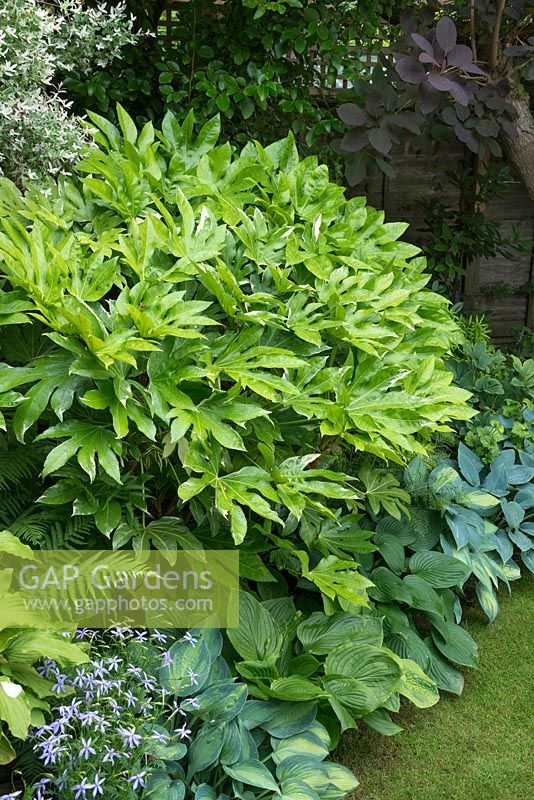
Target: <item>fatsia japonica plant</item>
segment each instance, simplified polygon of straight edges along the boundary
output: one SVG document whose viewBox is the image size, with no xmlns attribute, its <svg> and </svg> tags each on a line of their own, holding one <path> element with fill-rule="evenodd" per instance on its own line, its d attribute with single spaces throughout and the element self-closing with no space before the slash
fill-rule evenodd
<svg viewBox="0 0 534 800">
<path fill-rule="evenodd" d="M 299 522 L 305 509 L 333 518 L 332 508 L 354 510 L 360 493 L 350 458 L 340 472 L 332 455 L 341 451 L 396 461 L 423 452 L 432 431 L 446 429 L 448 420 L 468 418 L 467 392 L 454 386 L 442 360 L 459 335 L 444 299 L 426 289 L 425 263 L 414 246 L 398 240 L 407 226 L 384 222 L 384 214 L 367 207 L 362 197 L 346 201 L 341 188 L 329 182 L 327 169 L 311 157 L 300 163 L 292 137 L 265 148 L 252 143 L 236 155 L 228 144 L 216 146 L 219 129 L 217 118 L 206 124 L 195 139 L 191 115 L 181 125 L 169 114 L 156 138 L 150 122 L 140 131 L 120 108 L 121 130 L 94 114 L 99 148 L 78 166 L 79 180 L 63 180 L 50 195 L 20 192 L 8 180 L 2 183 L 0 253 L 3 276 L 0 384 L 7 448 L 32 449 L 31 469 L 43 482 L 25 508 L 39 497 L 39 512 L 90 517 L 114 545 L 182 547 L 201 526 L 239 544 L 249 531 L 270 536 L 291 518 Z"/>
</svg>

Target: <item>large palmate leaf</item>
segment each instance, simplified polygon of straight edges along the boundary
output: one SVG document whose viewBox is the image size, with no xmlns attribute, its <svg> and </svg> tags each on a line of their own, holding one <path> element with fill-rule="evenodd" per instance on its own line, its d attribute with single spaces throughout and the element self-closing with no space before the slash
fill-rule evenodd
<svg viewBox="0 0 534 800">
<path fill-rule="evenodd" d="M 37 440 L 58 438 L 67 440 L 52 449 L 45 460 L 43 471 L 45 476 L 57 471 L 73 456 L 77 454 L 77 459 L 81 467 L 89 475 L 90 481 L 95 479 L 97 467 L 97 457 L 99 466 L 117 482 L 121 483 L 119 457 L 122 452 L 122 445 L 117 439 L 114 433 L 106 428 L 97 426 L 93 423 L 80 420 L 69 420 L 49 428 L 37 437 Z"/>
</svg>

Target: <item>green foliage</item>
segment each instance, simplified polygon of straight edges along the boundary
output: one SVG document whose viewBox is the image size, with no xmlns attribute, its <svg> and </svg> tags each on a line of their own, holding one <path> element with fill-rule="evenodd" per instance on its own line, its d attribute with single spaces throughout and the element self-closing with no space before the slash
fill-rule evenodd
<svg viewBox="0 0 534 800">
<path fill-rule="evenodd" d="M 223 642 L 219 630 L 189 631 L 187 639 L 156 631 L 149 639 L 139 641 L 138 632 L 123 628 L 101 635 L 91 634 L 91 660 L 79 670 L 59 670 L 52 660 L 47 663 L 46 674 L 62 675 L 62 682 L 74 697 L 59 697 L 54 704 L 52 725 L 39 728 L 29 740 L 40 755 L 57 725 L 62 731 L 74 701 L 79 712 L 68 720 L 70 734 L 46 768 L 46 784 L 53 788 L 56 799 L 70 798 L 78 786 L 101 782 L 107 798 L 139 797 L 135 789 L 144 788 L 143 796 L 152 800 L 224 799 L 231 796 L 262 797 L 266 790 L 277 796 L 297 796 L 313 799 L 318 791 L 330 800 L 338 800 L 358 784 L 353 774 L 341 766 L 326 760 L 331 746 L 330 732 L 318 721 L 314 703 L 289 704 L 278 701 L 262 702 L 249 696 L 246 685 L 233 679 L 221 651 Z M 23 771 L 30 785 L 23 797 L 33 798 L 43 766 L 26 762 Z M 112 676 L 95 696 L 91 690 L 103 672 Z M 136 775 L 141 776 L 138 785 L 133 785 Z M 104 724 L 95 727 L 95 717 Z"/>
<path fill-rule="evenodd" d="M 424 213 L 426 233 L 424 249 L 428 260 L 428 266 L 435 278 L 443 284 L 448 297 L 455 301 L 461 300 L 463 279 L 468 265 L 477 259 L 500 257 L 512 261 L 521 253 L 526 251 L 530 244 L 520 229 L 514 228 L 510 234 L 504 234 L 502 223 L 498 220 L 488 218 L 485 209 L 489 202 L 501 198 L 507 191 L 510 174 L 508 169 L 490 164 L 483 174 L 475 174 L 474 168 L 464 168 L 454 173 L 446 174 L 450 182 L 458 190 L 461 201 L 454 207 L 441 202 L 438 196 L 419 204 Z"/>
<path fill-rule="evenodd" d="M 133 18 L 129 18 L 121 4 L 114 8 L 82 6 L 77 0 L 60 0 L 50 3 L 39 0 L 4 0 L 0 9 L 0 160 L 0 174 L 8 176 L 21 185 L 34 181 L 46 183 L 53 177 L 66 172 L 82 156 L 86 143 L 77 120 L 69 112 L 70 104 L 57 86 L 58 73 L 76 68 L 87 72 L 93 67 L 104 68 L 118 55 L 125 44 L 135 42 L 138 38 L 132 31 Z"/>
<path fill-rule="evenodd" d="M 157 139 L 150 123 L 139 133 L 130 117 L 119 107 L 122 131 L 93 114 L 101 147 L 80 164 L 81 182 L 65 181 L 50 195 L 21 196 L 4 181 L 0 244 L 6 306 L 18 313 L 5 317 L 0 345 L 6 359 L 0 367 L 0 385 L 8 438 L 34 447 L 45 483 L 38 501 L 59 514 L 92 517 L 99 532 L 120 542 L 147 535 L 150 519 L 176 515 L 188 529 L 200 528 L 240 544 L 251 528 L 268 536 L 309 511 L 334 519 L 332 508 L 351 510 L 366 491 L 370 505 L 394 503 L 400 510 L 408 498 L 388 481 L 388 500 L 364 469 L 367 490 L 359 492 L 356 474 L 320 464 L 333 444 L 401 462 L 406 454 L 422 453 L 432 430 L 447 430 L 447 420 L 468 418 L 467 393 L 454 387 L 442 359 L 459 335 L 444 300 L 424 288 L 428 278 L 416 247 L 397 241 L 406 226 L 390 222 L 358 198 L 348 201 L 313 157 L 300 162 L 291 137 L 265 149 L 251 144 L 236 156 L 228 145 L 216 146 L 219 124 L 214 118 L 194 137 L 192 115 L 181 126 L 169 114 Z M 100 491 L 88 494 L 85 475 Z M 14 340 L 28 343 L 16 354 Z"/>
<path fill-rule="evenodd" d="M 323 0 L 229 0 L 215 7 L 212 0 L 192 0 L 173 7 L 173 26 L 161 30 L 161 42 L 156 42 L 148 54 L 137 47 L 127 49 L 114 70 L 72 71 L 66 75 L 66 87 L 80 114 L 89 109 L 111 116 L 117 101 L 126 107 L 135 119 L 159 121 L 168 109 L 182 118 L 192 108 L 199 120 L 206 121 L 217 113 L 221 113 L 224 137 L 242 145 L 252 138 L 266 144 L 293 131 L 302 148 L 322 149 L 325 155 L 332 156 L 327 139 L 343 127 L 334 112 L 335 98 L 332 93 L 340 73 L 350 82 L 365 69 L 352 43 L 362 38 L 368 40 L 376 37 L 383 15 L 389 15 L 399 4 L 384 0 L 361 0 L 332 4 Z M 153 31 L 158 26 L 154 18 Z"/>
<path fill-rule="evenodd" d="M 54 683 L 43 679 L 34 666 L 43 658 L 51 658 L 64 665 L 81 664 L 87 659 L 83 650 L 69 641 L 70 634 L 66 640 L 61 632 L 50 630 L 42 613 L 29 613 L 9 591 L 12 570 L 5 569 L 0 571 L 0 600 L 3 610 L 0 641 L 0 764 L 6 764 L 13 760 L 15 753 L 8 736 L 21 740 L 27 736 L 30 725 L 40 724 L 48 707 L 46 699 L 54 694 Z M 14 555 L 22 559 L 32 559 L 32 550 L 7 531 L 1 531 L 0 536 L 0 552 Z"/>
</svg>

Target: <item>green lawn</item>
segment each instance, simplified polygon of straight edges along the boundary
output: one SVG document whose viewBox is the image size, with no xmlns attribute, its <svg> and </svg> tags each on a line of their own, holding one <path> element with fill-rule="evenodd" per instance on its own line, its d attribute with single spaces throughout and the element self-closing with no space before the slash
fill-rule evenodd
<svg viewBox="0 0 534 800">
<path fill-rule="evenodd" d="M 513 594 L 501 593 L 501 613 L 492 625 L 487 625 L 482 614 L 472 608 L 466 615 L 467 626 L 479 645 L 479 671 L 465 670 L 465 690 L 461 697 L 444 696 L 435 707 L 426 710 L 404 709 L 399 721 L 406 729 L 396 737 L 383 737 L 362 726 L 359 730 L 346 735 L 337 755 L 358 777 L 361 786 L 352 794 L 353 800 L 530 800 L 534 794 L 534 580 L 530 575 L 513 586 Z"/>
</svg>

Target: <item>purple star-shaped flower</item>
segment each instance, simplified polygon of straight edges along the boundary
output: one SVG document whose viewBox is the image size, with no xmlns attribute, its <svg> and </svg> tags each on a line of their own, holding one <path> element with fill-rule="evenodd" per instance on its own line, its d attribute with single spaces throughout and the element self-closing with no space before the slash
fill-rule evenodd
<svg viewBox="0 0 534 800">
<path fill-rule="evenodd" d="M 79 752 L 79 757 L 87 761 L 91 755 L 96 755 L 96 751 L 94 747 L 92 747 L 92 740 L 91 736 L 86 739 L 82 737 L 81 742 L 82 745 Z"/>
<path fill-rule="evenodd" d="M 146 771 L 142 772 L 134 775 L 129 778 L 127 782 L 131 784 L 133 789 L 142 788 L 145 786 L 145 781 Z"/>
</svg>

